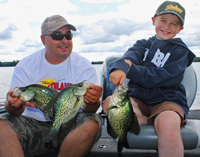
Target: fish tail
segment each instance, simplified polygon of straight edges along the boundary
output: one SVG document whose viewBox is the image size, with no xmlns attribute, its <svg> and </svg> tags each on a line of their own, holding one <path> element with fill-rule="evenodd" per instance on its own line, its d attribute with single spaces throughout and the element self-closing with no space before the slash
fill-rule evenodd
<svg viewBox="0 0 200 157">
<path fill-rule="evenodd" d="M 123 148 L 123 143 L 120 141 L 118 141 L 117 151 L 120 152 L 122 152 Z"/>
<path fill-rule="evenodd" d="M 57 147 L 59 141 L 58 138 L 58 133 L 56 129 L 54 128 L 51 129 L 51 130 L 44 135 L 42 139 L 45 143 L 49 143 L 51 141 L 54 147 Z"/>
<path fill-rule="evenodd" d="M 43 142 L 48 143 L 51 141 L 52 137 L 52 132 L 50 131 L 46 133 L 45 133 L 42 139 Z"/>
<path fill-rule="evenodd" d="M 119 153 L 121 153 L 123 149 L 123 148 L 119 143 L 117 149 Z"/>
<path fill-rule="evenodd" d="M 57 147 L 59 142 L 58 133 L 53 133 L 52 138 L 52 143 L 54 147 Z"/>
<path fill-rule="evenodd" d="M 126 136 L 124 137 L 119 137 L 118 141 L 118 145 L 117 148 L 118 152 L 122 152 L 123 148 L 124 147 L 129 148 L 128 142 L 127 141 Z"/>
</svg>

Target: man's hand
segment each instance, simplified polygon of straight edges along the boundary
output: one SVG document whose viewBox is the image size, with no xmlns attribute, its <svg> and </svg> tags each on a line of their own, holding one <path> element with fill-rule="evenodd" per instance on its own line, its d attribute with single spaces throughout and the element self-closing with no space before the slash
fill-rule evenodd
<svg viewBox="0 0 200 157">
<path fill-rule="evenodd" d="M 102 89 L 102 87 L 97 85 L 91 84 L 84 97 L 84 100 L 86 104 L 86 112 L 91 112 L 95 113 L 99 107 L 100 105 L 100 100 L 99 100 L 102 94 L 103 87 Z"/>
<path fill-rule="evenodd" d="M 13 91 L 15 90 L 11 89 L 7 94 L 7 100 L 13 107 L 17 108 L 21 106 L 22 105 L 34 107 L 34 104 L 27 102 L 21 100 L 20 97 L 13 97 Z"/>
<path fill-rule="evenodd" d="M 97 85 L 91 84 L 89 87 L 89 88 L 86 93 L 84 99 L 85 102 L 89 104 L 93 104 L 97 102 L 100 98 L 102 94 L 102 89 L 103 91 L 102 87 Z"/>
<path fill-rule="evenodd" d="M 25 108 L 25 106 L 29 106 L 34 107 L 34 104 L 27 102 L 21 100 L 20 97 L 15 97 L 11 96 L 13 95 L 13 89 L 11 89 L 7 94 L 7 101 L 5 101 L 4 105 L 6 110 L 10 113 L 14 115 L 21 115 L 23 112 Z"/>
</svg>

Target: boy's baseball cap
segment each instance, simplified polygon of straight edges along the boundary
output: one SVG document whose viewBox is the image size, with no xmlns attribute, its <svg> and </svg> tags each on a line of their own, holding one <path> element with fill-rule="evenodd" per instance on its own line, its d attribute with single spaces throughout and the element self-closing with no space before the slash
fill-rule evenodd
<svg viewBox="0 0 200 157">
<path fill-rule="evenodd" d="M 176 15 L 180 18 L 181 22 L 181 26 L 185 25 L 184 24 L 185 15 L 185 11 L 184 7 L 179 4 L 178 2 L 170 1 L 166 1 L 162 3 L 158 8 L 154 16 L 154 17 L 158 15 L 169 13 L 175 14 Z"/>
<path fill-rule="evenodd" d="M 64 26 L 68 26 L 70 30 L 76 31 L 76 28 L 72 25 L 68 23 L 66 19 L 59 15 L 54 15 L 50 17 L 47 17 L 42 24 L 41 29 L 41 31 L 42 35 L 46 33 L 48 31 L 55 31 L 63 27 Z"/>
</svg>

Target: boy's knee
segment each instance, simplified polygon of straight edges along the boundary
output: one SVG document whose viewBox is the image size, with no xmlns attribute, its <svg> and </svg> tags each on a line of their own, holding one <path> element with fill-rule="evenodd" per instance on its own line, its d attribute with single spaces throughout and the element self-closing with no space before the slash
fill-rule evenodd
<svg viewBox="0 0 200 157">
<path fill-rule="evenodd" d="M 167 110 L 168 111 L 164 111 L 159 114 L 155 119 L 155 127 L 157 131 L 161 130 L 165 131 L 169 130 L 170 131 L 174 131 L 179 130 L 181 121 L 181 119 L 178 113 L 177 113 L 173 111 Z"/>
</svg>

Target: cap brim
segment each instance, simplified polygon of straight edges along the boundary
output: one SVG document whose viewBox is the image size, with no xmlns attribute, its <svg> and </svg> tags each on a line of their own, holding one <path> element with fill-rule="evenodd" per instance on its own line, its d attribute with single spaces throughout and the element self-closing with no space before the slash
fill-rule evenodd
<svg viewBox="0 0 200 157">
<path fill-rule="evenodd" d="M 54 27 L 47 29 L 50 31 L 55 31 L 65 26 L 68 26 L 70 30 L 76 31 L 76 29 L 73 25 L 64 23 L 57 23 L 59 24 L 52 26 Z"/>
<path fill-rule="evenodd" d="M 154 17 L 159 15 L 164 14 L 170 13 L 178 16 L 181 20 L 181 24 L 183 27 L 184 23 L 184 22 L 181 16 L 175 12 L 171 11 L 163 11 L 165 12 L 161 12 L 159 13 L 154 15 Z"/>
</svg>

